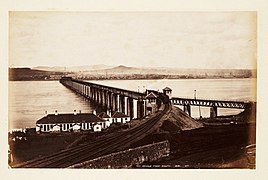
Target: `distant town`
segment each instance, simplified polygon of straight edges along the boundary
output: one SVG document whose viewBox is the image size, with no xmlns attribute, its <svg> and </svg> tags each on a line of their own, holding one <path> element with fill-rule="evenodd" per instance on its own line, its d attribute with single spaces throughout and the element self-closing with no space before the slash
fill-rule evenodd
<svg viewBox="0 0 268 180">
<path fill-rule="evenodd" d="M 66 76 L 84 80 L 119 80 L 126 79 L 124 80 L 147 79 L 206 79 L 229 78 L 256 78 L 257 74 L 255 69 L 187 69 L 165 68 L 149 68 L 129 67 L 121 65 L 120 66 L 112 67 L 104 65 L 93 65 L 95 66 L 72 67 L 46 67 L 42 66 L 31 68 L 26 67 L 24 68 L 9 68 L 9 81 L 16 81 L 55 80 L 59 80 L 61 77 Z"/>
</svg>

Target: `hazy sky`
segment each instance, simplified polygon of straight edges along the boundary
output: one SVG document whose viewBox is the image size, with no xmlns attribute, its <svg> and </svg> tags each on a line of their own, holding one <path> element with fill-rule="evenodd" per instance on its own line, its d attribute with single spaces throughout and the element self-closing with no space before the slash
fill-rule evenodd
<svg viewBox="0 0 268 180">
<path fill-rule="evenodd" d="M 115 13 L 111 12 L 100 13 L 86 12 L 11 12 L 9 18 L 10 22 L 9 33 L 9 66 L 14 67 L 29 66 L 27 67 L 42 66 L 74 66 L 100 64 L 113 65 L 115 66 L 120 65 L 144 67 L 154 66 L 161 67 L 196 68 L 256 68 L 256 23 L 257 17 L 255 12 L 197 12 L 193 13 L 187 12 L 169 12 L 165 13 L 161 12 L 148 13 L 136 12 L 119 12 Z"/>
</svg>

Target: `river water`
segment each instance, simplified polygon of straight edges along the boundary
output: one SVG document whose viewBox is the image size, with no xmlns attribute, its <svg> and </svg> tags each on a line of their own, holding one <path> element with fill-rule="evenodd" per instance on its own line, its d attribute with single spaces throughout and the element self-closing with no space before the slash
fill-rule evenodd
<svg viewBox="0 0 268 180">
<path fill-rule="evenodd" d="M 56 109 L 60 113 L 71 113 L 75 110 L 85 112 L 92 112 L 93 107 L 90 102 L 63 86 L 57 81 L 9 81 L 9 103 L 8 107 L 9 117 L 9 129 L 19 128 L 34 127 L 37 120 L 45 116 L 45 110 L 48 113 L 54 113 Z M 229 100 L 247 100 L 256 101 L 256 79 L 179 79 L 175 80 L 116 80 L 94 81 L 89 81 L 96 83 L 141 92 L 147 89 L 161 90 L 166 87 L 170 87 L 173 91 L 172 92 L 174 97 L 188 97 L 193 98 L 195 89 L 196 91 L 196 98 Z M 239 113 L 241 110 L 231 109 L 219 109 L 219 115 L 225 115 Z M 209 108 L 201 107 L 201 115 L 204 117 L 209 116 Z M 199 117 L 199 112 L 198 107 L 192 107 L 192 117 Z"/>
</svg>

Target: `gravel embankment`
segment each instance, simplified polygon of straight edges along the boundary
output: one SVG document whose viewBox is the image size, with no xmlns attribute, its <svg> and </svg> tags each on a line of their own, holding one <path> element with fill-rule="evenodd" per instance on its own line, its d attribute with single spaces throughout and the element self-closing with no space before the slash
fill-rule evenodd
<svg viewBox="0 0 268 180">
<path fill-rule="evenodd" d="M 178 107 L 172 106 L 172 108 L 168 115 L 163 123 L 161 128 L 164 130 L 173 131 L 179 131 L 190 130 L 199 128 L 203 127 L 203 125 L 202 123 L 197 121 L 184 112 L 180 109 Z"/>
</svg>

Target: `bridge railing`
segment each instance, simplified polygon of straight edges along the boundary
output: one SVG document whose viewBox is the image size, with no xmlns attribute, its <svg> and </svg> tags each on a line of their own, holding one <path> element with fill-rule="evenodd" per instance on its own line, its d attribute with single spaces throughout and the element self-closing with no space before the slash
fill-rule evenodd
<svg viewBox="0 0 268 180">
<path fill-rule="evenodd" d="M 224 99 L 219 99 L 204 97 L 193 98 L 193 97 L 182 96 L 180 97 L 172 97 L 172 99 L 182 99 L 197 100 L 201 100 L 214 101 L 229 102 L 238 102 L 249 103 L 253 101 L 241 99 L 230 99 L 222 98 Z"/>
<path fill-rule="evenodd" d="M 213 107 L 226 108 L 230 108 L 245 109 L 251 106 L 252 104 L 252 102 L 246 101 L 241 101 L 223 100 L 215 100 L 201 99 L 189 98 L 185 98 L 173 97 L 171 100 L 172 103 L 176 105 L 183 105 L 200 106 Z"/>
</svg>

